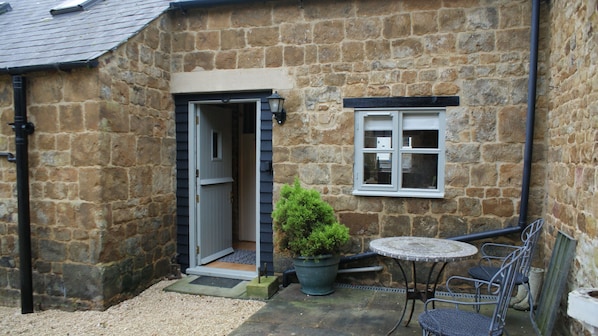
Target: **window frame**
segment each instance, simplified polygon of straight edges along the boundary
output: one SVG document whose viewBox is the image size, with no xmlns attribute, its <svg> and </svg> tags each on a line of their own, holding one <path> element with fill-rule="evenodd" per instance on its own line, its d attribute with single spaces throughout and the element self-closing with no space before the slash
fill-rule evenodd
<svg viewBox="0 0 598 336">
<path fill-rule="evenodd" d="M 446 107 L 356 107 L 354 111 L 355 123 L 353 195 L 362 196 L 406 197 L 419 198 L 444 198 L 444 184 L 445 180 L 446 148 L 445 140 L 446 130 Z M 403 175 L 402 154 L 430 154 L 437 155 L 436 189 L 410 188 L 401 187 Z M 403 147 L 403 119 L 405 114 L 434 114 L 438 121 L 438 148 L 415 148 Z M 365 148 L 365 117 L 370 116 L 379 116 L 392 115 L 391 127 L 392 135 L 392 145 L 390 150 L 382 150 L 374 148 Z M 391 184 L 367 184 L 363 182 L 364 170 L 364 153 L 381 153 L 391 153 L 392 157 Z"/>
</svg>

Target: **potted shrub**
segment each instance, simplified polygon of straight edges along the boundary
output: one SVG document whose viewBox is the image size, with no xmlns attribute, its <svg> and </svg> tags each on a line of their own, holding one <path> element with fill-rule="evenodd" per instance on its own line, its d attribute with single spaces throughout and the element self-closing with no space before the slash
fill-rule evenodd
<svg viewBox="0 0 598 336">
<path fill-rule="evenodd" d="M 336 219 L 333 208 L 321 198 L 319 193 L 315 190 L 302 188 L 297 177 L 292 185 L 284 185 L 281 189 L 280 198 L 276 203 L 272 216 L 274 220 L 275 244 L 279 251 L 293 258 L 295 269 L 303 293 L 311 295 L 326 295 L 334 292 L 333 285 L 338 269 L 340 249 L 349 239 L 349 229 Z"/>
</svg>

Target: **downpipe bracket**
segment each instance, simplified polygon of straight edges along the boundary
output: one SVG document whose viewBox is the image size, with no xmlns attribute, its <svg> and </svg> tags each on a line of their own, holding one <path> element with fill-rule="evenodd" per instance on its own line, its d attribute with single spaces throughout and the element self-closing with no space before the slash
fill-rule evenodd
<svg viewBox="0 0 598 336">
<path fill-rule="evenodd" d="M 16 158 L 14 154 L 9 152 L 0 152 L 0 156 L 5 156 L 8 162 L 12 162 L 14 163 L 16 162 Z"/>
<path fill-rule="evenodd" d="M 8 123 L 16 133 L 20 131 L 18 130 L 23 131 L 24 135 L 29 135 L 33 134 L 35 130 L 35 126 L 32 122 L 20 123 L 12 122 L 14 123 Z"/>
</svg>

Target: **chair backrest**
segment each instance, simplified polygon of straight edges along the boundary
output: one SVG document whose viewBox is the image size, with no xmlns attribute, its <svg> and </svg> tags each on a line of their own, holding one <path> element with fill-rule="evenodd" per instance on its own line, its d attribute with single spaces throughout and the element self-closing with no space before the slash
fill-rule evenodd
<svg viewBox="0 0 598 336">
<path fill-rule="evenodd" d="M 531 310 L 533 326 L 538 335 L 550 336 L 552 333 L 561 299 L 564 293 L 568 275 L 575 254 L 576 246 L 576 240 L 562 232 L 558 231 L 550 262 L 545 276 L 543 287 L 549 290 L 541 291 L 537 311 Z"/>
<path fill-rule="evenodd" d="M 525 249 L 522 247 L 516 249 L 507 256 L 502 263 L 500 268 L 491 280 L 488 288 L 489 294 L 496 295 L 497 297 L 497 303 L 493 312 L 492 321 L 490 328 L 490 335 L 501 335 L 504 328 L 506 316 L 509 306 L 510 299 L 516 282 L 516 275 L 521 266 Z"/>
<path fill-rule="evenodd" d="M 521 237 L 523 244 L 524 251 L 522 257 L 521 266 L 519 272 L 525 276 L 529 275 L 529 272 L 534 254 L 541 232 L 542 228 L 544 224 L 544 220 L 540 218 L 531 223 L 525 228 L 521 234 Z"/>
</svg>

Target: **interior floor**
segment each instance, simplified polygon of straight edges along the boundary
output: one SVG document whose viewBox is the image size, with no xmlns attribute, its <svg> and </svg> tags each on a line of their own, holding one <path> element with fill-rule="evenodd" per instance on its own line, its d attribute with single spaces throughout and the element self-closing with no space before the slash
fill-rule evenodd
<svg viewBox="0 0 598 336">
<path fill-rule="evenodd" d="M 256 265 L 241 264 L 237 263 L 224 262 L 216 260 L 204 266 L 209 267 L 227 269 L 245 271 L 255 271 Z M 238 249 L 249 250 L 256 251 L 256 243 L 248 241 L 239 241 L 234 243 L 233 244 L 233 249 L 237 250 Z"/>
</svg>

